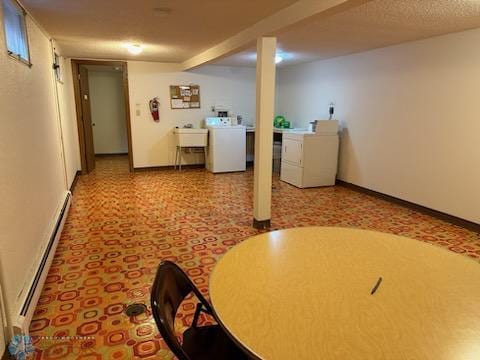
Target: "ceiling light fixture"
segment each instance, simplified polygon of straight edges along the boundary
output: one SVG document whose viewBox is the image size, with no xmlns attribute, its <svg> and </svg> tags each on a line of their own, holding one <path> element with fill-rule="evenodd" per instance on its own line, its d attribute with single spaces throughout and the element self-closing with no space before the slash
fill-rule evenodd
<svg viewBox="0 0 480 360">
<path fill-rule="evenodd" d="M 131 54 L 136 55 L 140 54 L 143 50 L 143 48 L 141 45 L 137 44 L 129 44 L 125 45 L 126 48 Z"/>
<path fill-rule="evenodd" d="M 278 64 L 284 60 L 282 56 L 278 55 L 276 55 L 275 58 L 275 64 Z"/>
</svg>

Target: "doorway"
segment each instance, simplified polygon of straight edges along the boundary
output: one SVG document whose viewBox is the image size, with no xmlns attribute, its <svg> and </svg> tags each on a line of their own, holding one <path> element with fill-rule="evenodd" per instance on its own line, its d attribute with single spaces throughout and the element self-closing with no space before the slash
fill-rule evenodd
<svg viewBox="0 0 480 360">
<path fill-rule="evenodd" d="M 75 99 L 81 158 L 82 174 L 87 174 L 94 170 L 96 157 L 107 155 L 128 154 L 130 172 L 133 171 L 133 161 L 130 116 L 128 93 L 128 75 L 126 62 L 116 61 L 72 60 L 72 67 Z"/>
</svg>

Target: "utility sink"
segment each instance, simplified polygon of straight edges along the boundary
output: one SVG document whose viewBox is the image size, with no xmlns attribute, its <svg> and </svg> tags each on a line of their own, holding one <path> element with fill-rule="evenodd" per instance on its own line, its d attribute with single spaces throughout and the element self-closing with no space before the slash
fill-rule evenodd
<svg viewBox="0 0 480 360">
<path fill-rule="evenodd" d="M 194 128 L 175 128 L 174 133 L 176 142 L 176 146 L 185 147 L 206 147 L 208 142 L 208 129 Z"/>
</svg>

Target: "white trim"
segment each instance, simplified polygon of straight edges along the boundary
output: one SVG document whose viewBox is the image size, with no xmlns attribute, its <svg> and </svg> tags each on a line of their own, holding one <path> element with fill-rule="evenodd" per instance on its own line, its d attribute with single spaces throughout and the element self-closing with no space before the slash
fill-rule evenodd
<svg viewBox="0 0 480 360">
<path fill-rule="evenodd" d="M 0 283 L 0 357 L 3 355 L 6 350 L 6 332 L 5 330 L 7 326 L 7 321 L 5 309 L 3 303 L 3 295 L 1 285 Z"/>
</svg>

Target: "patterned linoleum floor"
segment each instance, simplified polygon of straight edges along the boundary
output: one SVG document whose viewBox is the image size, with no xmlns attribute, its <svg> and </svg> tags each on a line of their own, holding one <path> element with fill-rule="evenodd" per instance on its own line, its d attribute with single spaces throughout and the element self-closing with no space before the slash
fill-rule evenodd
<svg viewBox="0 0 480 360">
<path fill-rule="evenodd" d="M 257 233 L 252 227 L 252 196 L 253 172 L 216 175 L 211 174 L 202 169 L 192 169 L 179 172 L 171 170 L 128 173 L 128 160 L 123 157 L 110 157 L 97 160 L 97 169 L 91 174 L 80 178 L 74 194 L 74 199 L 66 225 L 31 325 L 31 335 L 35 338 L 35 359 L 173 359 L 172 355 L 158 333 L 150 313 L 130 318 L 123 313 L 125 305 L 137 302 L 148 304 L 150 287 L 158 264 L 163 258 L 178 262 L 204 294 L 208 294 L 208 277 L 217 259 L 232 246 Z M 279 181 L 274 179 L 272 228 L 277 229 L 299 226 L 338 226 L 370 229 L 402 235 L 443 246 L 455 252 L 480 259 L 480 235 L 404 208 L 342 187 L 335 187 L 301 190 Z M 181 307 L 176 326 L 180 333 L 191 321 L 194 303 L 187 300 Z"/>
</svg>

